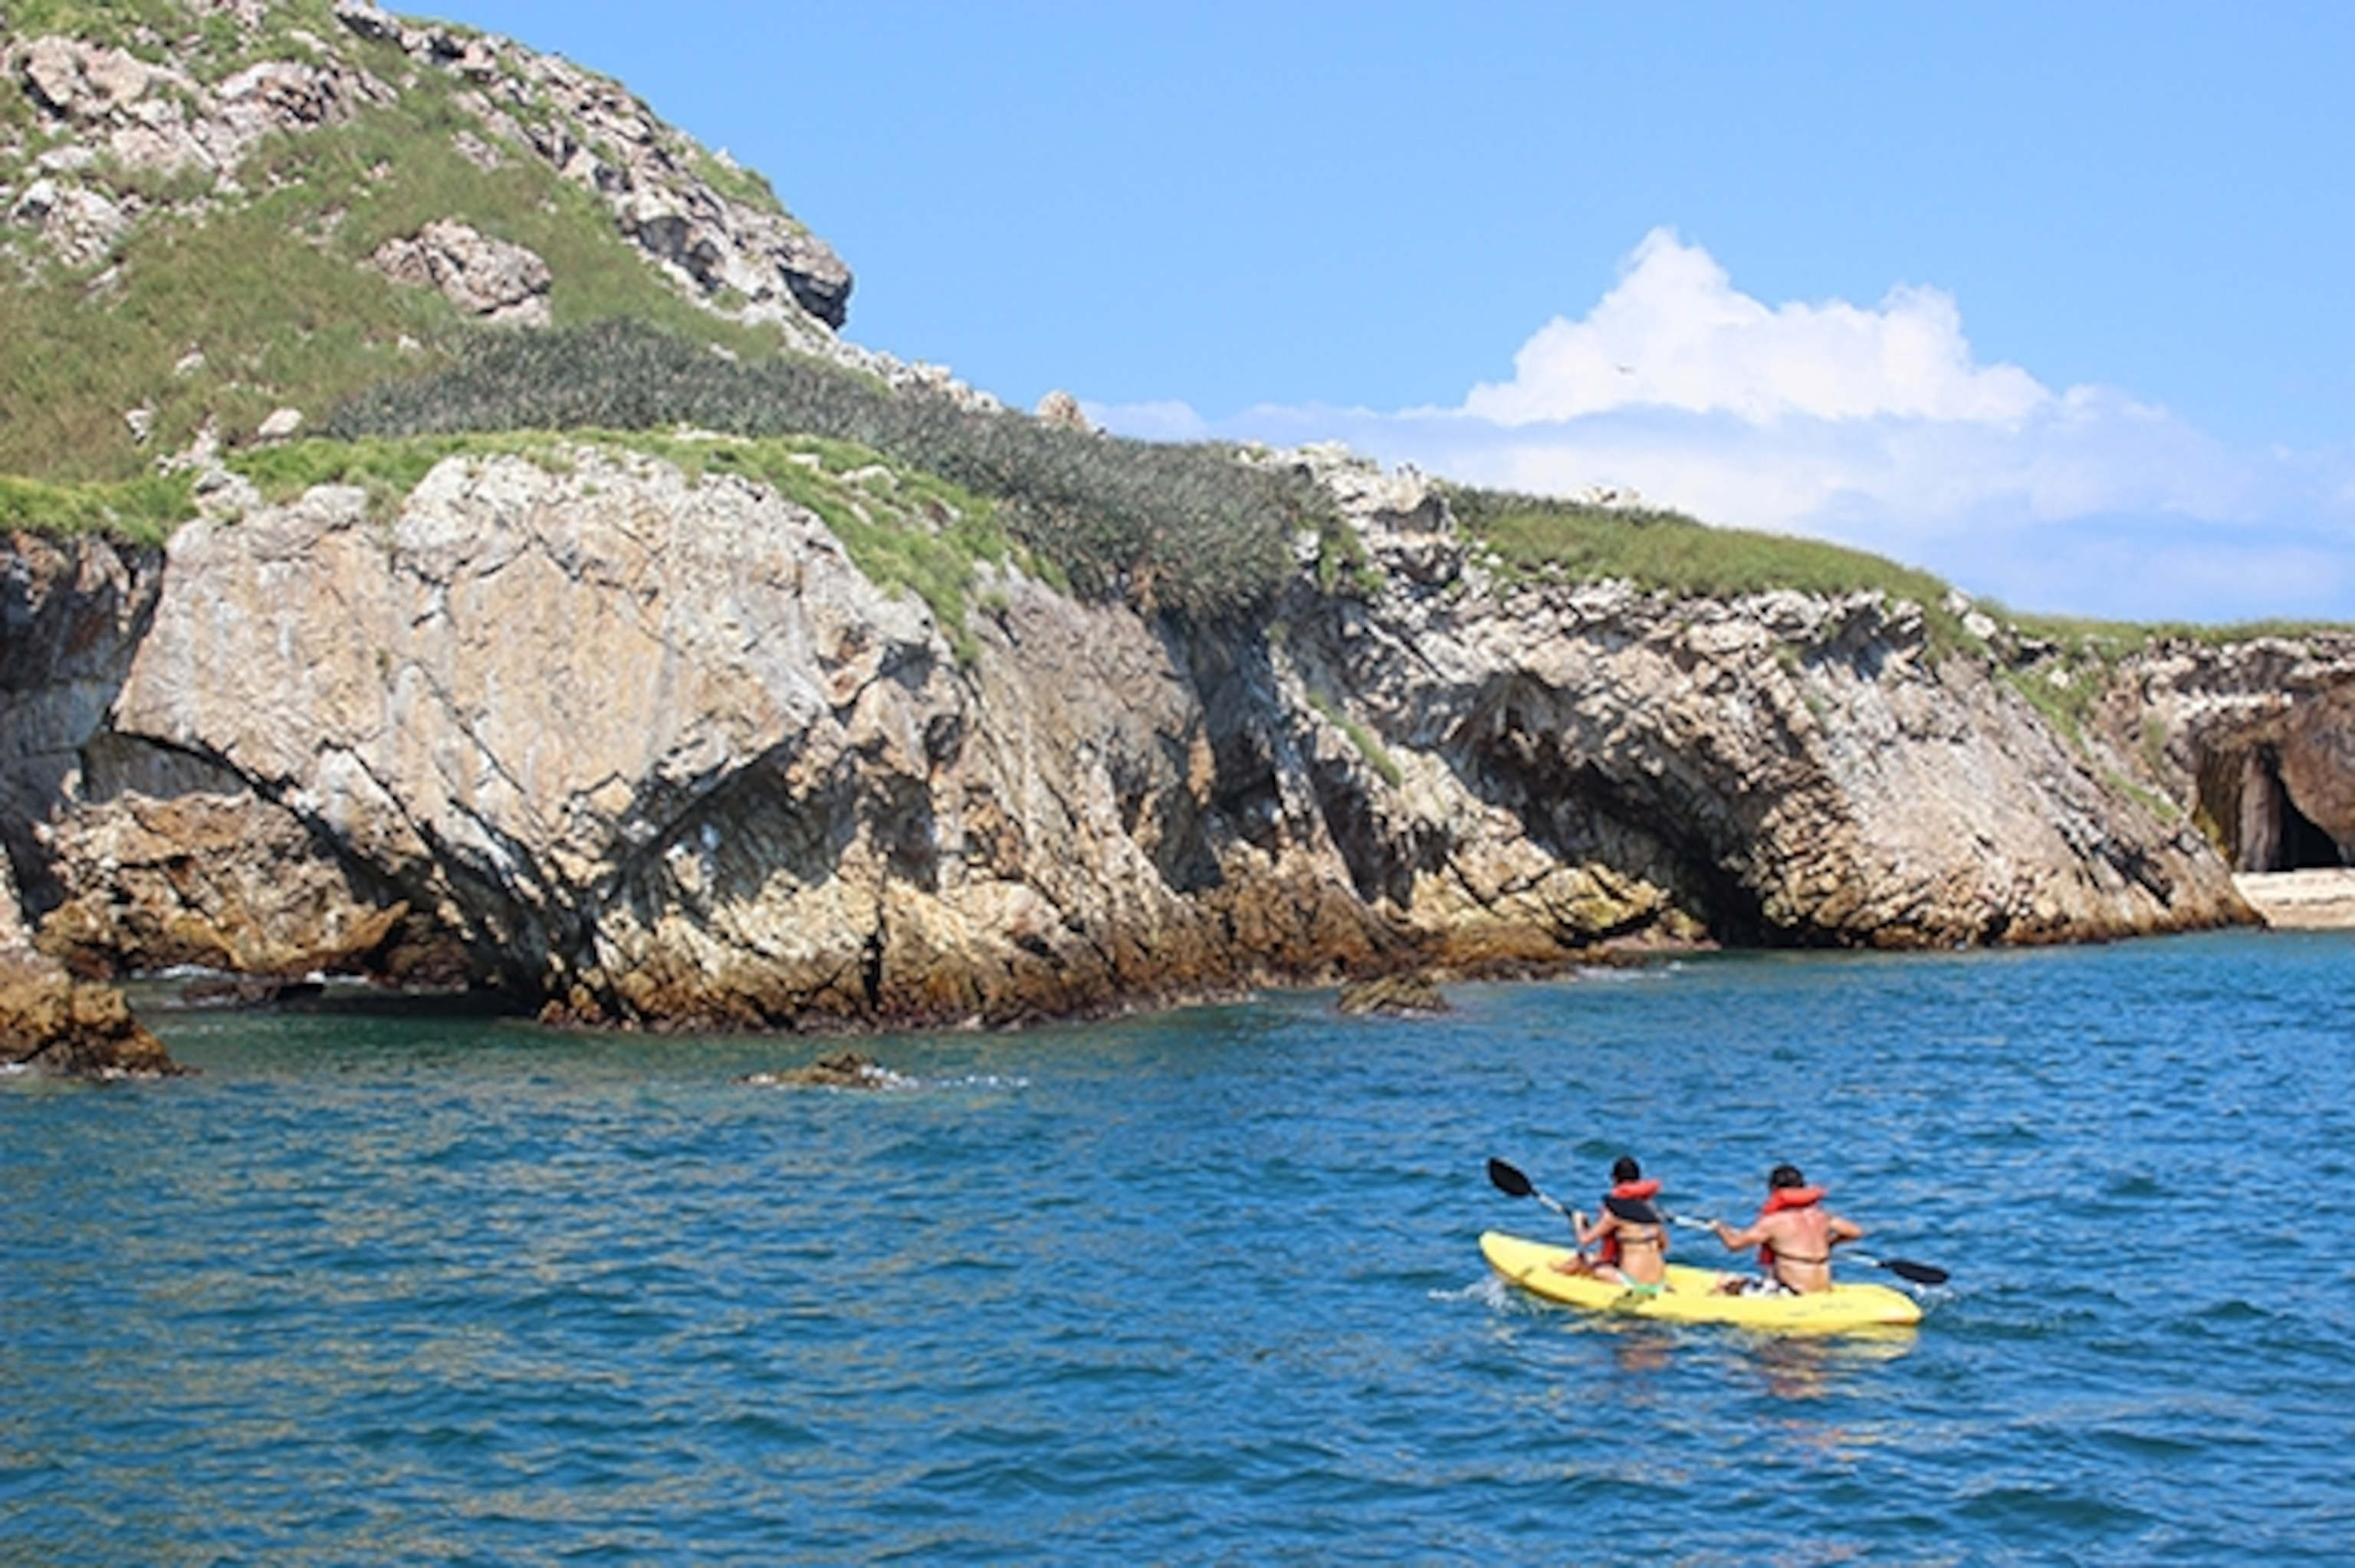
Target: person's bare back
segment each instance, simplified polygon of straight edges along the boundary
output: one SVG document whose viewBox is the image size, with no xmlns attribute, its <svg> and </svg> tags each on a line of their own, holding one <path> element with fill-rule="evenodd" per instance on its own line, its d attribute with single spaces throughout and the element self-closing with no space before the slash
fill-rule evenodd
<svg viewBox="0 0 2355 1568">
<path fill-rule="evenodd" d="M 1863 1227 L 1822 1207 L 1822 1189 L 1807 1187 L 1796 1168 L 1783 1164 L 1769 1176 L 1769 1198 L 1758 1217 L 1748 1226 L 1738 1229 L 1712 1221 L 1718 1238 L 1730 1249 L 1759 1248 L 1761 1266 L 1771 1278 L 1788 1289 L 1801 1294 L 1827 1292 L 1833 1287 L 1831 1252 L 1837 1244 L 1863 1236 Z"/>
</svg>

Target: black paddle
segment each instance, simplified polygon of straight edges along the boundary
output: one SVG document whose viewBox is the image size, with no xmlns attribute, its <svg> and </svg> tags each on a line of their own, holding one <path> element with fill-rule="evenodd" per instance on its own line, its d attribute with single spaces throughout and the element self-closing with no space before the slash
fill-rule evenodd
<svg viewBox="0 0 2355 1568">
<path fill-rule="evenodd" d="M 1576 1225 L 1570 1210 L 1539 1188 L 1519 1170 L 1501 1160 L 1491 1157 L 1487 1162 L 1487 1173 L 1491 1181 L 1500 1192 L 1516 1198 L 1534 1198 L 1563 1217 L 1566 1223 L 1572 1223 L 1574 1238 L 1576 1234 Z M 1582 1247 L 1578 1249 L 1581 1256 L 1584 1255 Z"/>
<path fill-rule="evenodd" d="M 1656 1226 L 1666 1224 L 1664 1213 L 1647 1200 L 1606 1195 L 1603 1200 L 1604 1206 L 1615 1217 L 1629 1224 Z"/>
<path fill-rule="evenodd" d="M 1839 1255 L 1844 1259 L 1864 1266 L 1884 1270 L 1908 1282 L 1931 1287 L 1945 1285 L 1950 1277 L 1949 1271 L 1938 1266 L 1904 1259 L 1882 1259 L 1851 1250 Z M 1717 1222 L 1673 1214 L 1668 1217 L 1675 1224 L 1693 1229 L 1714 1230 Z M 1613 1200 L 1614 1213 L 1620 1213 L 1614 1205 L 1620 1201 Z M 1621 1218 L 1635 1217 L 1622 1213 Z"/>
</svg>

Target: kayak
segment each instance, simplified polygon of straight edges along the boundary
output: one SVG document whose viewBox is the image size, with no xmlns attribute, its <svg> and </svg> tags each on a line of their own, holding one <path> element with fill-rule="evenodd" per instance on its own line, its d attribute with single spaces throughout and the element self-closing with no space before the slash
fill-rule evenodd
<svg viewBox="0 0 2355 1568">
<path fill-rule="evenodd" d="M 1803 1295 L 1722 1295 L 1717 1287 L 1735 1276 L 1715 1270 L 1669 1264 L 1666 1289 L 1648 1294 L 1587 1276 L 1563 1274 L 1554 1266 L 1573 1255 L 1571 1248 L 1488 1231 L 1479 1240 L 1487 1261 L 1504 1279 L 1547 1298 L 1583 1309 L 1651 1320 L 1722 1323 L 1777 1333 L 1841 1333 L 1917 1324 L 1922 1316 L 1919 1305 L 1903 1292 L 1878 1284 L 1838 1283 L 1828 1292 Z"/>
</svg>

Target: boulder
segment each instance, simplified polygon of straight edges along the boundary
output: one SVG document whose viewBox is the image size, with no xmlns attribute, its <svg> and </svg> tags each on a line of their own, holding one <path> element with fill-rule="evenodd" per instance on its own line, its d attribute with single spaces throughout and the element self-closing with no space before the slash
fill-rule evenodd
<svg viewBox="0 0 2355 1568">
<path fill-rule="evenodd" d="M 553 318 L 549 294 L 553 276 L 545 261 L 528 249 L 484 235 L 471 226 L 452 218 L 428 224 L 416 236 L 387 241 L 372 257 L 373 266 L 399 283 L 437 289 L 459 309 L 493 323 L 530 327 L 548 325 Z"/>
<path fill-rule="evenodd" d="M 0 1067 L 66 1076 L 105 1077 L 166 1075 L 180 1070 L 156 1038 L 137 1022 L 122 993 L 101 985 L 75 980 L 60 965 L 30 948 L 13 876 L 5 857 L 0 857 Z"/>
</svg>

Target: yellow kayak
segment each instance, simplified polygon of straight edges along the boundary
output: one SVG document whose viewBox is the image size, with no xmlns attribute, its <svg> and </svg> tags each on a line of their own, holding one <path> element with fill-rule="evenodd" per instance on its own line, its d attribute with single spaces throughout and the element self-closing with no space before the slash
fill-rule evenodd
<svg viewBox="0 0 2355 1568">
<path fill-rule="evenodd" d="M 1487 1261 L 1505 1279 L 1546 1298 L 1589 1310 L 1654 1320 L 1726 1323 L 1764 1331 L 1784 1333 L 1840 1333 L 1916 1324 L 1923 1315 L 1917 1302 L 1901 1291 L 1876 1284 L 1840 1283 L 1828 1292 L 1799 1296 L 1717 1294 L 1718 1286 L 1734 1277 L 1721 1271 L 1668 1265 L 1666 1288 L 1653 1294 L 1583 1276 L 1561 1273 L 1555 1266 L 1572 1255 L 1572 1249 L 1488 1231 L 1479 1240 Z"/>
</svg>

